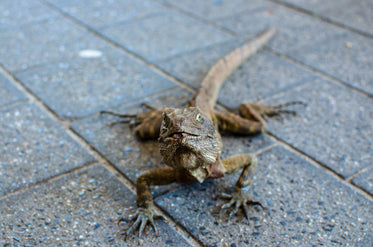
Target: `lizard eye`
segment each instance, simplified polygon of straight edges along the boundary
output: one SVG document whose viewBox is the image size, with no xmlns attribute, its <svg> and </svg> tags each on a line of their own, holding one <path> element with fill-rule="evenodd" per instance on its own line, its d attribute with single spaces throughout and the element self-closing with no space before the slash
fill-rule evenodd
<svg viewBox="0 0 373 247">
<path fill-rule="evenodd" d="M 163 114 L 163 123 L 162 124 L 166 126 L 167 124 L 168 126 L 169 118 L 165 115 L 167 114 Z"/>
<path fill-rule="evenodd" d="M 200 122 L 202 119 L 202 117 L 200 113 L 197 114 L 195 119 Z"/>
</svg>

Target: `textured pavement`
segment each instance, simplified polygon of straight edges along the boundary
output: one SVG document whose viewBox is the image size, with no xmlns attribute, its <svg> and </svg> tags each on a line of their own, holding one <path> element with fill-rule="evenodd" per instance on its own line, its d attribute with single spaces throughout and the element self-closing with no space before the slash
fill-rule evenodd
<svg viewBox="0 0 373 247">
<path fill-rule="evenodd" d="M 310 246 L 314 245 L 337 246 L 373 246 L 373 0 L 331 0 L 234 0 L 182 1 L 160 0 L 66 0 L 1 0 L 0 8 L 0 246 Z M 256 101 L 273 104 L 299 100 L 307 103 L 307 107 L 293 106 L 298 112 L 296 117 L 288 116 L 283 119 L 269 119 L 266 134 L 253 137 L 224 136 L 223 158 L 240 153 L 257 153 L 260 162 L 251 193 L 253 199 L 258 200 L 265 206 L 264 210 L 254 207 L 250 208 L 250 221 L 245 220 L 242 210 L 230 218 L 226 213 L 219 214 L 220 200 L 214 199 L 219 193 L 231 191 L 239 173 L 221 179 L 183 185 L 174 184 L 152 188 L 157 210 L 169 220 L 156 222 L 160 233 L 157 238 L 148 226 L 141 240 L 134 234 L 125 239 L 120 234 L 126 224 L 117 225 L 118 218 L 133 214 L 136 209 L 135 181 L 138 175 L 150 169 L 163 166 L 156 141 L 138 141 L 128 124 L 120 123 L 117 117 L 98 114 L 102 109 L 132 114 L 142 111 L 144 102 L 157 107 L 166 106 L 182 107 L 192 96 L 210 66 L 226 53 L 272 25 L 279 31 L 263 50 L 246 62 L 228 78 L 219 95 L 219 107 L 234 110 L 243 102 Z"/>
</svg>

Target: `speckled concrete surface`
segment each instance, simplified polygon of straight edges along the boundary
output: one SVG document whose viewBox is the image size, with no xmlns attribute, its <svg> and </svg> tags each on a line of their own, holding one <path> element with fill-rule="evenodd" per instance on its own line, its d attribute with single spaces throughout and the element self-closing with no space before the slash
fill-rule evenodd
<svg viewBox="0 0 373 247">
<path fill-rule="evenodd" d="M 371 246 L 373 242 L 373 83 L 373 38 L 372 1 L 341 1 L 243 0 L 179 1 L 157 0 L 85 0 L 81 1 L 33 0 L 4 0 L 0 7 L 0 245 L 5 246 L 315 246 Z M 218 180 L 208 180 L 201 184 L 155 186 L 153 190 L 157 211 L 166 217 L 167 221 L 156 221 L 160 233 L 157 237 L 149 226 L 145 230 L 141 240 L 136 233 L 126 238 L 122 235 L 127 222 L 117 225 L 118 218 L 134 214 L 136 207 L 135 182 L 139 174 L 152 168 L 163 166 L 156 141 L 141 141 L 135 137 L 129 124 L 120 122 L 118 117 L 98 114 L 102 110 L 132 113 L 144 111 L 143 102 L 156 107 L 169 106 L 184 107 L 193 94 L 209 67 L 224 54 L 270 26 L 276 26 L 278 32 L 265 48 L 246 62 L 228 78 L 219 95 L 219 107 L 235 110 L 241 102 L 256 101 L 275 104 L 295 100 L 306 102 L 308 107 L 292 106 L 299 114 L 281 119 L 268 119 L 267 134 L 251 137 L 224 136 L 223 157 L 244 153 L 257 153 L 260 161 L 250 196 L 264 205 L 264 209 L 251 207 L 248 221 L 241 210 L 231 217 L 225 212 L 220 213 L 218 194 L 231 191 L 239 174 L 234 174 Z"/>
</svg>

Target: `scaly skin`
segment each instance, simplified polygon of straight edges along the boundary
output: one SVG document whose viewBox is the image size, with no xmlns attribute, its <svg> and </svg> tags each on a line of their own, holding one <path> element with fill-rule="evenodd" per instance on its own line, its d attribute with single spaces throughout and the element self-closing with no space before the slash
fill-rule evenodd
<svg viewBox="0 0 373 247">
<path fill-rule="evenodd" d="M 156 235 L 158 231 L 152 219 L 161 217 L 155 214 L 153 201 L 150 186 L 170 184 L 174 182 L 183 183 L 194 181 L 202 182 L 208 178 L 219 178 L 227 174 L 235 173 L 243 169 L 231 195 L 223 195 L 224 198 L 230 200 L 221 209 L 228 208 L 234 205 L 233 214 L 242 206 L 248 219 L 248 213 L 247 204 L 262 204 L 249 200 L 247 192 L 252 184 L 253 174 L 257 165 L 257 158 L 252 154 L 240 154 L 221 160 L 220 156 L 222 148 L 222 143 L 219 130 L 244 135 L 256 134 L 263 131 L 265 124 L 264 117 L 284 113 L 289 113 L 289 111 L 283 110 L 283 106 L 272 106 L 253 104 L 243 104 L 240 108 L 240 116 L 232 113 L 220 112 L 214 109 L 220 87 L 227 77 L 250 56 L 256 53 L 275 33 L 275 29 L 269 29 L 258 37 L 233 51 L 218 61 L 210 70 L 202 82 L 199 90 L 187 108 L 180 109 L 174 108 L 166 108 L 162 110 L 153 109 L 145 114 L 138 114 L 135 121 L 138 125 L 135 130 L 137 135 L 143 139 L 159 137 L 160 151 L 164 162 L 168 167 L 154 169 L 140 175 L 137 180 L 137 203 L 138 209 L 132 225 L 127 231 L 127 235 L 139 228 L 139 237 L 148 223 L 154 228 Z M 132 115 L 119 115 L 125 117 L 135 117 Z"/>
</svg>

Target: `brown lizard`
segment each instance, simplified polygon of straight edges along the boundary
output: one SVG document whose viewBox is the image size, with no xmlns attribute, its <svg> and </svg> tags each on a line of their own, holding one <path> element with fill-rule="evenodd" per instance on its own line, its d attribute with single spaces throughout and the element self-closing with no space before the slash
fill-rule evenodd
<svg viewBox="0 0 373 247">
<path fill-rule="evenodd" d="M 222 141 L 218 130 L 237 134 L 250 135 L 259 133 L 264 130 L 265 122 L 262 117 L 294 112 L 282 109 L 287 105 L 272 106 L 246 103 L 240 106 L 239 111 L 241 116 L 227 112 L 220 112 L 214 109 L 220 87 L 229 75 L 249 57 L 254 54 L 274 35 L 276 29 L 272 28 L 267 30 L 253 40 L 236 49 L 218 61 L 209 71 L 202 82 L 201 86 L 193 99 L 189 102 L 188 107 L 181 109 L 173 108 L 157 109 L 151 108 L 149 112 L 134 115 L 120 114 L 105 111 L 103 112 L 125 117 L 135 117 L 138 125 L 135 129 L 137 135 L 142 139 L 159 138 L 160 151 L 164 162 L 167 166 L 150 170 L 137 178 L 137 204 L 138 208 L 133 219 L 133 223 L 126 232 L 127 235 L 139 227 L 139 237 L 148 223 L 152 226 L 157 236 L 157 229 L 154 223 L 154 219 L 163 217 L 155 214 L 153 201 L 150 186 L 157 185 L 164 185 L 176 182 L 181 183 L 196 181 L 201 183 L 208 178 L 219 178 L 227 174 L 235 173 L 243 169 L 231 195 L 223 194 L 224 198 L 230 200 L 221 207 L 228 208 L 234 205 L 233 214 L 242 206 L 247 219 L 248 215 L 247 204 L 261 204 L 248 198 L 248 190 L 253 182 L 252 178 L 258 162 L 254 154 L 240 154 L 221 160 Z"/>
</svg>

